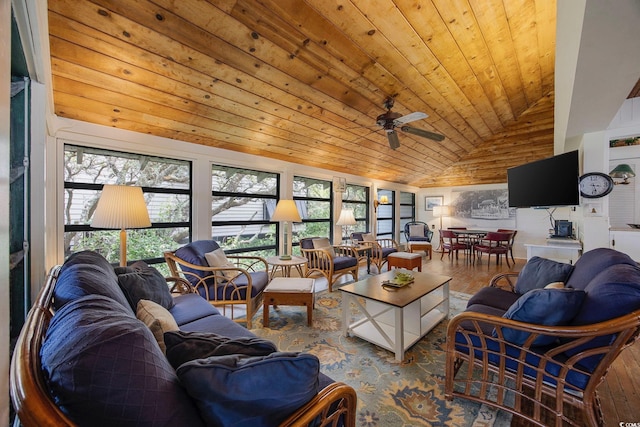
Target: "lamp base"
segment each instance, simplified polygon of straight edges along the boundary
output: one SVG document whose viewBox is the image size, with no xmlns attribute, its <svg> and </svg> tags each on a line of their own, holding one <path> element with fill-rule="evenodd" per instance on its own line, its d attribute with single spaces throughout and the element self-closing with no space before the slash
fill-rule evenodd
<svg viewBox="0 0 640 427">
<path fill-rule="evenodd" d="M 278 258 L 281 260 L 291 260 L 292 258 L 292 256 L 290 255 L 282 255 Z"/>
</svg>

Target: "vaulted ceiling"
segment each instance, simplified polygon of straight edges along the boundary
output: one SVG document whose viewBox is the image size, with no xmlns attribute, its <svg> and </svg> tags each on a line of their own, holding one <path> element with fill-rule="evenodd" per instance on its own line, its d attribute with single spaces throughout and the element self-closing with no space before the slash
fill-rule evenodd
<svg viewBox="0 0 640 427">
<path fill-rule="evenodd" d="M 556 4 L 551 0 L 194 0 L 49 0 L 49 27 L 55 113 L 63 117 L 378 179 L 422 187 L 504 183 L 508 167 L 553 155 L 554 79 Z M 376 124 L 376 118 L 385 112 L 384 100 L 394 98 L 393 112 L 401 116 L 414 112 L 425 112 L 429 117 L 411 122 L 409 126 L 445 136 L 441 142 L 395 129 L 401 146 L 391 150 L 385 131 Z"/>
</svg>

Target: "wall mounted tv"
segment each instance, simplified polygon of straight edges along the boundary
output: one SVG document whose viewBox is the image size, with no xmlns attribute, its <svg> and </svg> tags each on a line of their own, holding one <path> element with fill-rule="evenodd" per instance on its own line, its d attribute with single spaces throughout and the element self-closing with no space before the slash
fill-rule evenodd
<svg viewBox="0 0 640 427">
<path fill-rule="evenodd" d="M 549 207 L 579 205 L 579 168 L 578 151 L 573 151 L 507 169 L 509 207 L 524 208 L 536 207 L 540 208 Z"/>
</svg>

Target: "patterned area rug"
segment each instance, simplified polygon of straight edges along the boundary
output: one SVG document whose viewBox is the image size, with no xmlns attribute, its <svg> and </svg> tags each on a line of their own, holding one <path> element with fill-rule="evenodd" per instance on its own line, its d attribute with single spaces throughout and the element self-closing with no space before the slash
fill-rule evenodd
<svg viewBox="0 0 640 427">
<path fill-rule="evenodd" d="M 322 372 L 334 379 L 351 385 L 357 391 L 358 399 L 356 423 L 358 427 L 441 426 L 501 427 L 510 425 L 510 415 L 464 399 L 455 399 L 451 402 L 444 400 L 445 348 L 446 319 L 406 352 L 403 362 L 396 361 L 393 353 L 356 337 L 344 337 L 341 330 L 342 324 L 341 292 L 335 290 L 329 294 L 326 290 L 317 294 L 312 327 L 307 327 L 306 308 L 302 307 L 279 306 L 276 311 L 271 307 L 269 328 L 262 328 L 262 310 L 254 316 L 254 334 L 272 341 L 283 351 L 302 351 L 314 354 L 320 359 Z M 450 317 L 462 311 L 470 295 L 450 292 Z"/>
</svg>

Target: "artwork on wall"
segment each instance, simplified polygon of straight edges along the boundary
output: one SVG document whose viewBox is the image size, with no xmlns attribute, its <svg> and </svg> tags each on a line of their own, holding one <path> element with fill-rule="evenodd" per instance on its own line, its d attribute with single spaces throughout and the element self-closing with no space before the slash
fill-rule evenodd
<svg viewBox="0 0 640 427">
<path fill-rule="evenodd" d="M 452 219 L 459 225 L 483 226 L 489 228 L 515 228 L 516 212 L 516 208 L 508 208 L 508 191 L 506 187 L 502 188 L 489 190 L 457 191 L 452 192 L 452 200 L 450 208 Z"/>
<path fill-rule="evenodd" d="M 614 139 L 610 140 L 609 145 L 610 143 L 610 148 L 621 147 L 635 145 L 640 145 L 640 136 L 634 136 L 630 137 L 622 138 L 618 139 Z"/>
<path fill-rule="evenodd" d="M 443 204 L 444 197 L 442 196 L 427 196 L 425 199 L 425 210 L 428 211 L 433 211 L 434 206 L 442 206 Z"/>
</svg>

